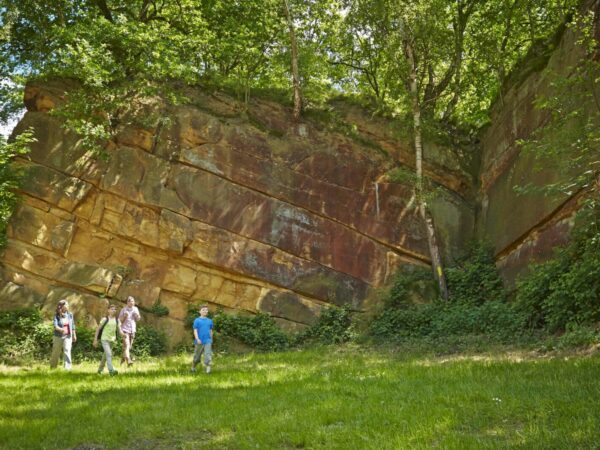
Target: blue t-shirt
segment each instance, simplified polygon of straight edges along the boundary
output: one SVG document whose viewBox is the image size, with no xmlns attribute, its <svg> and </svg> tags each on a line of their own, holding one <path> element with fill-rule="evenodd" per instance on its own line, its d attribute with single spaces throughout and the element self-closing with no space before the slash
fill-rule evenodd
<svg viewBox="0 0 600 450">
<path fill-rule="evenodd" d="M 205 344 L 212 343 L 212 340 L 210 332 L 213 328 L 213 320 L 207 317 L 203 318 L 204 317 L 199 317 L 194 320 L 193 326 L 193 330 L 197 330 L 198 339 L 199 337 L 201 344 Z"/>
</svg>

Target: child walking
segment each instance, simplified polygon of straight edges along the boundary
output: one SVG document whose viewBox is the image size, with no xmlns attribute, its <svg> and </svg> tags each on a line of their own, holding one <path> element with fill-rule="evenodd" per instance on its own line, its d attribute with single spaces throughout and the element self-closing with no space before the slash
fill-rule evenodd
<svg viewBox="0 0 600 450">
<path fill-rule="evenodd" d="M 200 316 L 195 319 L 193 324 L 193 328 L 195 349 L 192 364 L 191 372 L 196 374 L 196 366 L 201 360 L 202 354 L 204 354 L 204 358 L 205 370 L 207 374 L 211 372 L 212 350 L 213 328 L 213 323 L 212 319 L 208 318 L 208 306 L 202 305 L 199 309 Z"/>
<path fill-rule="evenodd" d="M 77 341 L 76 331 L 74 318 L 72 313 L 68 311 L 69 306 L 67 300 L 63 299 L 57 303 L 55 315 L 53 321 L 53 346 L 50 361 L 50 367 L 53 369 L 57 367 L 58 361 L 61 354 L 63 354 L 64 366 L 65 370 L 71 370 L 72 363 L 71 358 L 71 352 L 72 344 Z"/>
<path fill-rule="evenodd" d="M 112 360 L 112 344 L 116 343 L 119 334 L 123 334 L 120 329 L 120 323 L 116 316 L 117 309 L 115 305 L 109 305 L 107 311 L 107 316 L 102 319 L 99 324 L 96 331 L 93 343 L 93 347 L 96 348 L 98 344 L 98 340 L 100 340 L 104 352 L 98 369 L 100 375 L 103 371 L 106 362 L 110 376 L 118 375 L 118 371 L 113 367 Z"/>
<path fill-rule="evenodd" d="M 123 355 L 121 361 L 122 364 L 125 360 L 130 367 L 133 363 L 133 359 L 131 353 L 136 331 L 136 322 L 140 320 L 141 318 L 139 310 L 135 305 L 135 300 L 133 296 L 129 296 L 127 299 L 127 304 L 121 311 L 118 317 L 121 324 L 120 327 L 123 339 Z"/>
</svg>

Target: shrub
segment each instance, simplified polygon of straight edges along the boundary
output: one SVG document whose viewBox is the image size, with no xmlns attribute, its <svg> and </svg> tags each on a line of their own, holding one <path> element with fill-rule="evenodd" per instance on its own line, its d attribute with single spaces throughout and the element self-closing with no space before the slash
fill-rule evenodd
<svg viewBox="0 0 600 450">
<path fill-rule="evenodd" d="M 134 347 L 133 348 L 133 352 L 136 356 L 143 357 L 158 356 L 166 353 L 167 349 L 167 341 L 165 333 L 148 326 L 139 326 L 136 331 Z"/>
<path fill-rule="evenodd" d="M 431 304 L 417 305 L 400 309 L 386 309 L 373 321 L 370 327 L 370 334 L 376 338 L 399 340 L 422 337 L 433 338 L 441 338 L 449 336 L 482 335 L 487 335 L 497 340 L 506 341 L 519 334 L 523 328 L 523 319 L 508 303 L 497 301 L 490 301 L 478 306 L 461 303 L 449 303 L 439 301 Z"/>
<path fill-rule="evenodd" d="M 447 270 L 448 285 L 451 296 L 448 302 L 437 300 L 431 303 L 421 304 L 412 304 L 408 301 L 414 281 L 425 276 L 431 278 L 429 271 L 416 274 L 404 274 L 397 275 L 388 295 L 385 308 L 370 325 L 369 333 L 376 338 L 383 339 L 401 340 L 416 338 L 438 339 L 450 336 L 485 335 L 496 340 L 505 341 L 522 331 L 524 320 L 523 315 L 513 309 L 506 301 L 506 296 L 501 279 L 496 268 L 490 248 L 474 242 L 457 266 Z"/>
<path fill-rule="evenodd" d="M 322 310 L 317 322 L 299 334 L 295 339 L 296 344 L 310 343 L 333 344 L 344 343 L 356 336 L 353 330 L 349 307 L 345 306 L 341 308 L 335 307 L 327 307 Z"/>
<path fill-rule="evenodd" d="M 515 307 L 526 317 L 528 326 L 532 328 L 543 328 L 551 332 L 564 330 L 570 325 L 590 325 L 600 321 L 600 234 L 596 229 L 597 223 L 593 221 L 575 231 L 570 244 L 557 250 L 554 258 L 544 263 L 533 266 L 530 274 L 517 282 L 517 293 Z"/>
<path fill-rule="evenodd" d="M 469 247 L 465 255 L 458 260 L 456 266 L 447 269 L 446 272 L 448 288 L 451 301 L 475 305 L 480 305 L 489 300 L 504 300 L 506 296 L 501 278 L 495 265 L 493 254 L 491 247 L 481 243 L 473 242 Z"/>
<path fill-rule="evenodd" d="M 428 335 L 430 330 L 432 314 L 436 307 L 435 303 L 422 305 L 408 306 L 393 308 L 387 308 L 378 315 L 371 324 L 369 330 L 370 334 L 378 338 L 402 338 L 411 336 L 416 337 L 420 337 Z"/>
<path fill-rule="evenodd" d="M 77 342 L 72 345 L 72 357 L 73 361 L 90 360 L 95 360 L 100 358 L 102 353 L 102 348 L 100 344 L 95 350 L 93 347 L 93 342 L 95 333 L 95 329 L 90 328 L 76 324 Z M 114 346 L 113 347 L 113 353 L 116 353 Z"/>
<path fill-rule="evenodd" d="M 170 311 L 169 308 L 161 303 L 158 299 L 152 306 L 149 310 L 149 312 L 157 316 L 165 316 L 169 315 Z"/>
<path fill-rule="evenodd" d="M 432 277 L 431 269 L 418 267 L 410 270 L 399 271 L 393 278 L 392 285 L 385 298 L 385 307 L 397 307 L 414 303 L 421 303 L 425 301 L 433 301 L 438 295 L 437 286 Z"/>
<path fill-rule="evenodd" d="M 577 326 L 569 326 L 565 334 L 564 334 L 557 339 L 556 347 L 559 349 L 565 349 L 579 347 L 586 347 L 600 343 L 600 332 L 590 327 L 575 325 Z"/>
<path fill-rule="evenodd" d="M 287 335 L 279 328 L 275 322 L 269 315 L 260 313 L 253 316 L 230 315 L 218 310 L 214 317 L 215 331 L 227 336 L 238 339 L 248 346 L 260 351 L 279 351 L 288 348 L 290 343 Z"/>
<path fill-rule="evenodd" d="M 34 308 L 27 308 L 0 312 L 0 358 L 3 363 L 12 364 L 18 363 L 36 358 L 40 358 L 49 356 L 52 345 L 52 327 L 48 324 L 44 322 L 39 310 Z"/>
</svg>

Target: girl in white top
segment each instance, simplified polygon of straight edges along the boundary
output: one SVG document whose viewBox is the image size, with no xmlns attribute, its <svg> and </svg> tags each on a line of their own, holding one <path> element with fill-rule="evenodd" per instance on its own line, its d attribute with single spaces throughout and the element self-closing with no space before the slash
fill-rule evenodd
<svg viewBox="0 0 600 450">
<path fill-rule="evenodd" d="M 138 308 L 135 305 L 135 300 L 133 296 L 129 296 L 127 299 L 127 304 L 121 311 L 118 317 L 121 323 L 120 328 L 123 338 L 123 354 L 121 362 L 127 361 L 128 365 L 134 364 L 131 356 L 131 351 L 136 331 L 136 322 L 140 320 L 141 318 Z"/>
</svg>

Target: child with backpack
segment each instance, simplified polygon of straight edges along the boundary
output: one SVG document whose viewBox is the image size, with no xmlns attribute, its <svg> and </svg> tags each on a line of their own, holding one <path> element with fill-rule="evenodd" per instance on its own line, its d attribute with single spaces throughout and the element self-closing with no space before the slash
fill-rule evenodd
<svg viewBox="0 0 600 450">
<path fill-rule="evenodd" d="M 98 374 L 103 373 L 105 362 L 108 367 L 109 374 L 113 376 L 118 374 L 118 371 L 113 367 L 112 360 L 112 344 L 116 343 L 118 338 L 119 334 L 123 334 L 120 328 L 121 326 L 120 322 L 116 317 L 116 313 L 117 309 L 115 305 L 108 305 L 107 316 L 103 318 L 98 325 L 93 343 L 94 348 L 96 348 L 98 344 L 98 340 L 100 340 L 104 352 L 98 369 Z"/>
</svg>

